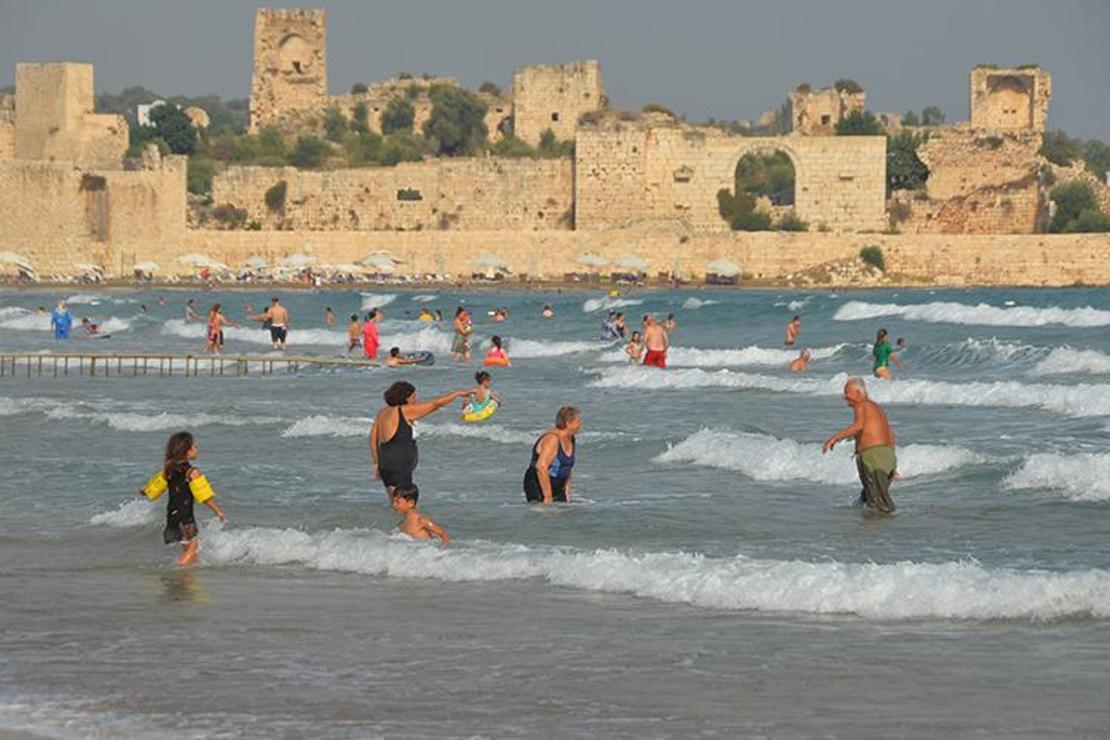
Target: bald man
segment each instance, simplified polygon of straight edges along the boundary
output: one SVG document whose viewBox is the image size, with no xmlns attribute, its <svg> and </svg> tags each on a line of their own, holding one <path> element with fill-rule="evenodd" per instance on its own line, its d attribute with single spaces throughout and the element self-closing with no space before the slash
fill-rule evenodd
<svg viewBox="0 0 1110 740">
<path fill-rule="evenodd" d="M 855 417 L 852 424 L 829 437 L 822 446 L 823 454 L 833 449 L 838 442 L 854 437 L 859 475 L 863 487 L 859 503 L 869 509 L 885 514 L 892 514 L 896 508 L 890 497 L 889 490 L 891 482 L 897 478 L 897 466 L 895 452 L 895 437 L 884 412 L 878 404 L 869 399 L 863 378 L 853 377 L 846 382 L 843 393 L 846 403 L 853 409 Z"/>
</svg>

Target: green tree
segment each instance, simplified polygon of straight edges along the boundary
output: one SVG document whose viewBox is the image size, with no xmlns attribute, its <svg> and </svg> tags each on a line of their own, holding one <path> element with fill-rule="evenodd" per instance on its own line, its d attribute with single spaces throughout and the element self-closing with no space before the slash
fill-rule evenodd
<svg viewBox="0 0 1110 740">
<path fill-rule="evenodd" d="M 799 232 L 808 230 L 808 223 L 800 218 L 792 210 L 780 219 L 776 226 L 776 230 Z"/>
<path fill-rule="evenodd" d="M 921 117 L 921 124 L 927 126 L 939 126 L 945 124 L 945 116 L 941 109 L 935 105 L 929 105 L 922 110 Z"/>
<path fill-rule="evenodd" d="M 574 141 L 566 141 L 562 142 L 558 141 L 553 131 L 549 128 L 542 133 L 536 151 L 539 156 L 545 158 L 553 158 L 573 157 L 574 151 Z"/>
<path fill-rule="evenodd" d="M 877 268 L 881 271 L 885 271 L 885 260 L 883 252 L 879 246 L 871 245 L 863 247 L 859 254 L 861 260 Z"/>
<path fill-rule="evenodd" d="M 428 93 L 433 105 L 433 111 L 423 127 L 424 136 L 436 142 L 438 154 L 449 156 L 467 155 L 482 149 L 486 139 L 487 131 L 484 119 L 488 107 L 475 94 L 461 88 L 445 85 L 433 85 Z"/>
<path fill-rule="evenodd" d="M 920 126 L 920 121 L 917 115 L 914 111 L 910 110 L 903 115 L 901 121 L 904 126 Z"/>
<path fill-rule="evenodd" d="M 382 133 L 387 135 L 396 132 L 412 132 L 415 113 L 415 108 L 409 100 L 399 97 L 394 97 L 383 112 L 380 120 Z"/>
<path fill-rule="evenodd" d="M 839 92 L 851 94 L 863 92 L 863 89 L 861 85 L 853 79 L 842 78 L 834 81 L 834 88 Z"/>
<path fill-rule="evenodd" d="M 354 83 L 350 90 L 350 94 L 355 95 L 364 94 L 368 92 L 368 86 L 364 83 L 358 82 L 360 83 Z"/>
<path fill-rule="evenodd" d="M 1070 137 L 1062 130 L 1057 130 L 1044 133 L 1039 153 L 1051 162 L 1060 166 L 1067 166 L 1073 161 L 1079 158 L 1082 152 L 1082 141 Z"/>
<path fill-rule="evenodd" d="M 1075 230 L 1074 223 L 1078 220 L 1081 213 L 1085 211 L 1098 211 L 1098 202 L 1090 185 L 1084 182 L 1072 181 L 1055 186 L 1050 192 L 1050 199 L 1055 203 L 1055 209 L 1049 224 L 1049 231 L 1059 233 Z"/>
<path fill-rule="evenodd" d="M 538 156 L 536 150 L 525 142 L 513 135 L 509 135 L 502 138 L 490 146 L 490 151 L 494 156 L 514 158 L 530 157 L 534 157 Z"/>
<path fill-rule="evenodd" d="M 365 102 L 359 102 L 354 107 L 352 111 L 352 120 L 350 125 L 350 129 L 357 134 L 364 134 L 369 132 L 368 117 L 368 108 Z"/>
<path fill-rule="evenodd" d="M 424 155 L 426 144 L 421 138 L 408 132 L 396 132 L 383 138 L 379 159 L 381 165 L 392 166 L 404 161 L 421 161 Z"/>
<path fill-rule="evenodd" d="M 929 172 L 927 167 L 918 155 L 918 147 L 927 140 L 927 135 L 906 131 L 901 131 L 887 137 L 887 183 L 889 191 L 900 190 L 916 190 L 924 187 Z"/>
<path fill-rule="evenodd" d="M 318 168 L 323 164 L 331 152 L 331 146 L 325 141 L 311 134 L 303 134 L 298 137 L 296 145 L 289 157 L 289 163 L 300 168 Z"/>
<path fill-rule="evenodd" d="M 164 140 L 172 153 L 188 155 L 195 152 L 197 144 L 197 133 L 189 118 L 180 110 L 172 104 L 167 103 L 156 107 L 150 111 L 151 128 L 155 136 Z"/>
<path fill-rule="evenodd" d="M 772 219 L 770 214 L 764 211 L 751 210 L 743 213 L 733 220 L 730 225 L 733 230 L 749 231 L 767 231 L 771 230 L 772 224 Z"/>
<path fill-rule="evenodd" d="M 206 195 L 211 192 L 215 163 L 211 158 L 190 157 L 187 162 L 187 192 L 199 195 Z"/>
<path fill-rule="evenodd" d="M 1106 214 L 1094 209 L 1085 209 L 1079 213 L 1078 217 L 1069 224 L 1069 231 L 1080 233 L 1099 233 L 1110 232 L 1110 214 Z"/>
<path fill-rule="evenodd" d="M 881 135 L 883 130 L 881 125 L 872 112 L 865 110 L 854 110 L 836 124 L 835 130 L 838 135 Z"/>
<path fill-rule="evenodd" d="M 647 113 L 661 113 L 674 118 L 676 117 L 672 110 L 668 107 L 658 102 L 652 102 L 645 104 L 642 108 L 642 112 Z"/>
<path fill-rule="evenodd" d="M 326 140 L 336 143 L 341 143 L 348 129 L 348 123 L 346 118 L 337 107 L 332 106 L 325 110 L 323 124 Z"/>
<path fill-rule="evenodd" d="M 362 166 L 379 163 L 382 150 L 382 137 L 372 132 L 356 133 L 352 132 L 344 139 L 344 146 L 349 166 Z"/>
<path fill-rule="evenodd" d="M 1084 146 L 1082 155 L 1088 169 L 1100 179 L 1105 179 L 1108 170 L 1110 170 L 1110 147 L 1101 141 L 1092 139 L 1086 142 Z"/>
<path fill-rule="evenodd" d="M 490 95 L 494 97 L 500 97 L 502 92 L 501 88 L 493 82 L 487 80 L 480 84 L 478 92 Z"/>
<path fill-rule="evenodd" d="M 740 158 L 735 171 L 735 184 L 737 192 L 745 192 L 755 197 L 764 196 L 770 199 L 774 205 L 794 205 L 795 171 L 792 161 L 785 152 L 779 150 L 766 154 L 747 154 Z"/>
</svg>

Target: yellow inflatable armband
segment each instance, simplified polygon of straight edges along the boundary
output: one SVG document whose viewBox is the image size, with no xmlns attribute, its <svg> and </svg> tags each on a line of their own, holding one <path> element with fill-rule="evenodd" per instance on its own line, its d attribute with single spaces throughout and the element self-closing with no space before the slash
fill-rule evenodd
<svg viewBox="0 0 1110 740">
<path fill-rule="evenodd" d="M 194 499 L 198 502 L 202 503 L 212 498 L 215 494 L 207 478 L 203 474 L 198 476 L 189 482 L 189 487 Z"/>
<path fill-rule="evenodd" d="M 160 471 L 151 477 L 143 488 L 143 492 L 149 500 L 154 500 L 158 498 L 168 490 L 168 483 L 163 472 Z"/>
<path fill-rule="evenodd" d="M 486 405 L 477 411 L 474 411 L 472 405 L 467 405 L 464 410 L 462 420 L 468 422 L 480 422 L 489 419 L 498 409 L 498 403 L 491 399 Z"/>
</svg>

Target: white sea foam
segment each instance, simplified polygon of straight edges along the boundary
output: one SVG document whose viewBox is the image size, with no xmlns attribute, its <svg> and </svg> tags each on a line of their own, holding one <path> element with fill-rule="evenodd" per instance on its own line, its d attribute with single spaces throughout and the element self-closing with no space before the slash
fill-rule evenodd
<svg viewBox="0 0 1110 740">
<path fill-rule="evenodd" d="M 709 305 L 718 305 L 719 301 L 708 299 L 701 299 L 694 297 L 688 297 L 683 303 L 681 307 L 688 310 L 696 310 Z"/>
<path fill-rule="evenodd" d="M 434 437 L 441 436 L 482 439 L 503 444 L 532 444 L 535 440 L 538 433 L 509 429 L 492 422 L 488 423 L 441 423 L 419 422 L 418 432 L 422 436 Z"/>
<path fill-rule="evenodd" d="M 20 308 L 14 307 L 4 311 L 0 318 L 0 328 L 17 330 L 50 331 L 51 327 L 49 314 L 40 314 Z"/>
<path fill-rule="evenodd" d="M 231 415 L 217 415 L 205 413 L 187 414 L 177 414 L 164 412 L 147 414 L 131 412 L 114 412 L 92 411 L 65 406 L 60 406 L 45 410 L 47 418 L 59 420 L 83 420 L 98 424 L 104 424 L 119 431 L 138 432 L 148 432 L 175 429 L 186 429 L 211 425 L 234 426 L 263 425 L 281 422 L 280 418 L 263 416 L 251 417 L 242 417 Z"/>
<path fill-rule="evenodd" d="M 346 347 L 346 333 L 342 332 L 316 328 L 312 329 L 299 329 L 294 326 L 288 332 L 288 342 L 290 346 L 305 345 Z M 206 335 L 206 322 L 186 322 L 180 319 L 169 319 L 162 325 L 161 333 L 189 338 L 203 339 Z M 226 327 L 224 331 L 226 340 L 241 341 L 262 345 L 272 345 L 270 333 L 265 330 L 247 325 L 242 328 Z"/>
<path fill-rule="evenodd" d="M 577 341 L 540 341 L 528 339 L 512 338 L 509 343 L 508 349 L 512 358 L 530 358 L 549 357 L 594 351 L 606 348 L 608 344 L 603 342 Z"/>
<path fill-rule="evenodd" d="M 414 295 L 411 297 L 411 301 L 421 303 L 430 302 L 434 300 L 438 297 L 437 294 L 421 294 L 419 295 Z"/>
<path fill-rule="evenodd" d="M 381 308 L 391 303 L 397 298 L 397 294 L 387 294 L 361 293 L 362 299 L 361 310 L 367 310 L 375 308 Z"/>
<path fill-rule="evenodd" d="M 67 303 L 75 305 L 87 304 L 94 305 L 106 300 L 106 296 L 98 294 L 91 294 L 82 293 L 66 298 Z"/>
<path fill-rule="evenodd" d="M 1027 384 L 1014 381 L 986 382 L 955 382 L 911 379 L 868 382 L 871 397 L 880 402 L 931 405 L 1036 408 L 1076 417 L 1110 415 L 1110 384 L 1065 385 L 1043 384 Z M 660 371 L 654 368 L 634 367 L 610 367 L 597 371 L 600 377 L 589 384 L 593 387 L 608 388 L 692 389 L 710 387 L 765 390 L 816 395 L 839 395 L 848 376 L 842 373 L 828 378 L 781 377 L 746 373 L 723 369 L 711 372 L 697 368 Z"/>
<path fill-rule="evenodd" d="M 672 347 L 668 353 L 668 364 L 680 367 L 715 367 L 752 365 L 785 366 L 798 356 L 801 349 L 768 348 L 756 346 L 749 346 L 736 349 L 703 349 L 683 347 Z M 843 343 L 833 346 L 809 348 L 814 360 L 826 359 L 833 356 L 849 345 Z"/>
<path fill-rule="evenodd" d="M 593 298 L 587 299 L 583 304 L 582 309 L 584 313 L 590 313 L 604 309 L 612 309 L 630 306 L 640 305 L 644 302 L 639 299 L 615 298 L 606 297 Z"/>
<path fill-rule="evenodd" d="M 1020 468 L 1005 479 L 1004 485 L 1011 489 L 1045 488 L 1061 492 L 1071 499 L 1077 501 L 1110 501 L 1110 453 L 1081 453 L 1073 455 L 1054 453 L 1037 453 L 1027 457 Z"/>
<path fill-rule="evenodd" d="M 505 428 L 493 422 L 480 424 L 418 421 L 413 424 L 417 438 L 430 437 L 453 437 L 482 439 L 503 444 L 531 444 L 535 439 L 535 434 Z M 289 438 L 325 436 L 338 437 L 366 437 L 369 433 L 372 419 L 363 417 L 338 417 L 319 415 L 302 418 L 281 432 L 281 436 Z"/>
<path fill-rule="evenodd" d="M 338 417 L 322 415 L 313 415 L 298 420 L 280 433 L 282 437 L 290 438 L 324 436 L 343 437 L 364 436 L 368 435 L 372 419 L 364 417 Z"/>
<path fill-rule="evenodd" d="M 95 525 L 102 525 L 121 528 L 140 526 L 145 526 L 155 523 L 159 520 L 160 506 L 158 501 L 151 501 L 141 498 L 137 498 L 123 503 L 115 510 L 96 514 L 90 518 L 89 523 Z"/>
<path fill-rule="evenodd" d="M 266 528 L 224 529 L 205 534 L 204 562 L 220 565 L 297 565 L 313 569 L 405 578 L 434 579 L 453 582 L 540 579 L 559 586 L 597 592 L 618 593 L 715 609 L 830 614 L 856 614 L 866 618 L 889 620 L 926 618 L 976 620 L 1005 619 L 1046 620 L 1067 617 L 1110 617 L 1110 572 L 1094 569 L 1059 573 L 987 568 L 973 562 L 918 563 L 904 562 L 886 564 L 760 560 L 743 557 L 712 558 L 690 553 L 632 553 L 612 549 L 586 550 L 528 545 L 454 542 L 447 549 L 364 530 L 338 530 L 316 533 Z"/>
<path fill-rule="evenodd" d="M 1067 347 L 1056 347 L 1030 371 L 1031 375 L 1070 374 L 1074 373 L 1093 374 L 1110 374 L 1110 355 L 1094 350 L 1080 350 Z"/>
<path fill-rule="evenodd" d="M 887 316 L 898 316 L 908 320 L 918 320 L 927 322 L 1000 326 L 1030 326 L 1062 325 L 1074 327 L 1097 327 L 1110 325 L 1110 311 L 1092 308 L 1028 307 L 999 308 L 985 304 L 970 305 L 951 302 L 933 302 L 922 304 L 880 304 L 857 301 L 850 301 L 841 306 L 834 316 L 834 320 L 845 321 L 877 318 Z"/>
<path fill-rule="evenodd" d="M 657 463 L 678 462 L 738 471 L 756 480 L 775 481 L 801 479 L 846 486 L 859 480 L 850 445 L 842 445 L 826 455 L 822 455 L 819 442 L 805 443 L 760 434 L 725 432 L 704 429 L 693 434 L 654 458 Z M 903 478 L 932 474 L 984 461 L 982 457 L 962 447 L 911 444 L 897 449 L 898 469 Z"/>
<path fill-rule="evenodd" d="M 429 351 L 441 354 L 449 354 L 453 338 L 453 335 L 427 323 L 420 323 L 418 328 L 402 328 L 397 331 L 382 332 L 380 339 L 384 352 L 395 345 L 404 352 L 419 351 Z M 471 346 L 473 351 L 481 339 L 472 334 Z M 414 322 L 408 322 L 411 327 Z"/>
</svg>

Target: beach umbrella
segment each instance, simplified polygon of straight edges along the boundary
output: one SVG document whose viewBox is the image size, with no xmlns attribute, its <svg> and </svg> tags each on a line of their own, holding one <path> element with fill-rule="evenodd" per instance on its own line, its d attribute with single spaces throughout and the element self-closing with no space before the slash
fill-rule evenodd
<svg viewBox="0 0 1110 740">
<path fill-rule="evenodd" d="M 720 258 L 709 263 L 706 267 L 707 273 L 715 274 L 725 277 L 738 277 L 742 271 L 740 267 L 726 258 Z"/>
<path fill-rule="evenodd" d="M 20 254 L 8 251 L 0 252 L 0 264 L 10 264 L 19 267 L 31 267 L 30 261 L 24 256 Z"/>
<path fill-rule="evenodd" d="M 483 252 L 473 264 L 476 267 L 505 272 L 510 272 L 507 265 L 504 260 L 493 253 Z"/>
<path fill-rule="evenodd" d="M 262 270 L 268 268 L 268 261 L 264 258 L 260 256 L 252 256 L 243 262 L 241 266 L 256 270 Z"/>
<path fill-rule="evenodd" d="M 648 262 L 638 256 L 632 255 L 623 256 L 616 264 L 618 268 L 641 273 L 646 272 L 649 268 Z"/>
<path fill-rule="evenodd" d="M 205 268 L 215 271 L 228 271 L 227 266 L 205 255 L 198 253 L 191 253 L 177 258 L 177 262 L 187 265 L 194 268 Z"/>
<path fill-rule="evenodd" d="M 366 272 L 366 267 L 351 263 L 339 263 L 341 264 L 327 265 L 323 266 L 324 269 L 330 272 L 345 274 L 360 274 Z"/>
<path fill-rule="evenodd" d="M 296 253 L 283 259 L 280 264 L 282 267 L 298 269 L 302 269 L 312 266 L 317 259 L 313 256 L 302 253 Z"/>
<path fill-rule="evenodd" d="M 73 263 L 74 268 L 86 273 L 99 273 L 103 270 L 98 266 L 90 263 L 82 262 Z"/>
<path fill-rule="evenodd" d="M 158 264 L 150 261 L 136 263 L 133 267 L 133 270 L 148 273 L 160 272 L 161 268 Z"/>
<path fill-rule="evenodd" d="M 381 269 L 385 267 L 391 268 L 395 265 L 404 262 L 387 251 L 381 250 L 369 254 L 360 261 L 360 264 Z"/>
<path fill-rule="evenodd" d="M 596 268 L 603 267 L 609 264 L 609 260 L 594 253 L 586 253 L 580 254 L 576 257 L 576 263 L 583 265 Z"/>
</svg>

